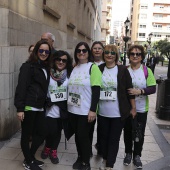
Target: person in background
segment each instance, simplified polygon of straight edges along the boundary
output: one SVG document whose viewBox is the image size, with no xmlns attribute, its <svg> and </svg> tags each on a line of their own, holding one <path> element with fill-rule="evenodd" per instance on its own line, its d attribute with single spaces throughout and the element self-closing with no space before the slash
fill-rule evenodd
<svg viewBox="0 0 170 170">
<path fill-rule="evenodd" d="M 76 161 L 73 165 L 73 169 L 84 170 L 91 170 L 90 163 L 90 155 L 91 145 L 89 135 L 89 133 L 92 123 L 96 118 L 96 113 L 97 105 L 99 100 L 101 80 L 101 73 L 97 65 L 91 62 L 91 50 L 86 42 L 79 42 L 76 47 L 74 53 L 74 57 L 76 64 L 73 70 L 70 77 L 68 87 L 68 109 L 70 118 L 71 126 L 75 133 L 75 141 L 78 154 L 78 157 Z"/>
<path fill-rule="evenodd" d="M 49 157 L 52 163 L 55 164 L 59 163 L 59 160 L 57 154 L 57 150 L 61 137 L 61 131 L 64 127 L 63 126 L 67 120 L 68 119 L 67 104 L 67 93 L 68 79 L 71 73 L 72 69 L 72 60 L 70 56 L 67 52 L 60 50 L 53 54 L 52 58 L 50 74 L 50 81 L 48 89 L 48 98 L 46 111 L 46 115 L 47 135 L 45 139 L 46 143 L 44 148 L 41 154 L 41 158 L 45 160 L 48 156 Z"/>
<path fill-rule="evenodd" d="M 52 56 L 56 51 L 54 47 L 55 37 L 52 33 L 49 32 L 45 32 L 47 33 L 43 33 L 41 36 L 41 40 L 45 40 L 48 41 L 51 46 L 52 52 Z"/>
<path fill-rule="evenodd" d="M 34 45 L 33 44 L 29 46 L 28 51 L 29 55 L 31 55 L 32 51 L 33 53 Z"/>
<path fill-rule="evenodd" d="M 132 80 L 128 70 L 126 66 L 120 65 L 117 64 L 119 59 L 119 55 L 117 47 L 113 44 L 105 45 L 104 52 L 104 59 L 105 63 L 101 64 L 99 67 L 102 73 L 102 83 L 100 92 L 100 96 L 98 114 L 98 125 L 100 130 L 99 132 L 99 136 L 103 160 L 101 165 L 99 169 L 102 170 L 112 170 L 116 161 L 117 154 L 119 149 L 119 143 L 122 130 L 124 126 L 124 123 L 126 119 L 130 114 L 134 117 L 136 115 L 135 96 L 129 95 L 128 93 L 128 89 L 133 87 L 132 84 Z"/>
<path fill-rule="evenodd" d="M 100 64 L 104 63 L 103 58 L 104 52 L 104 48 L 103 44 L 99 41 L 94 41 L 96 42 L 93 42 L 91 49 L 92 54 L 92 58 L 93 58 L 95 64 L 99 66 Z"/>
<path fill-rule="evenodd" d="M 44 109 L 46 98 L 48 87 L 50 77 L 49 70 L 49 62 L 51 54 L 51 47 L 47 41 L 41 40 L 36 43 L 33 51 L 30 56 L 27 62 L 22 64 L 19 75 L 18 83 L 15 94 L 14 103 L 17 109 L 17 114 L 18 118 L 21 122 L 21 148 L 25 159 L 24 160 L 23 165 L 25 169 L 37 170 L 41 170 L 40 166 L 41 167 L 44 163 L 40 161 L 35 158 L 35 154 L 38 148 L 41 144 L 44 139 L 45 135 L 44 130 L 45 132 L 45 113 Z M 32 135 L 32 142 L 30 147 L 29 145 L 29 139 Z"/>
<path fill-rule="evenodd" d="M 91 49 L 92 55 L 92 59 L 93 59 L 95 64 L 99 66 L 100 64 L 104 63 L 103 58 L 104 52 L 104 48 L 103 44 L 99 41 L 94 41 L 96 42 L 93 42 Z M 97 119 L 95 119 L 92 124 L 89 135 L 90 135 L 91 147 L 91 157 L 93 156 L 92 147 L 93 140 L 93 136 L 96 120 Z M 99 129 L 97 125 L 97 144 L 96 142 L 95 147 L 97 150 L 97 154 L 100 155 L 101 155 L 100 146 L 98 138 Z"/>
<path fill-rule="evenodd" d="M 131 95 L 135 95 L 136 110 L 137 112 L 136 118 L 138 123 L 141 127 L 141 132 L 142 136 L 141 140 L 133 142 L 132 136 L 133 138 L 132 131 L 132 118 L 130 117 L 126 120 L 124 128 L 124 135 L 125 151 L 126 155 L 124 159 L 124 165 L 128 166 L 131 162 L 133 156 L 133 162 L 137 169 L 142 169 L 142 163 L 140 159 L 142 151 L 144 140 L 145 129 L 147 120 L 148 109 L 149 107 L 148 95 L 155 93 L 156 89 L 156 82 L 153 74 L 151 70 L 142 64 L 145 57 L 144 51 L 144 47 L 140 45 L 131 45 L 129 49 L 127 54 L 130 61 L 130 65 L 128 69 L 132 78 L 133 88 L 129 88 L 128 92 L 130 96 Z"/>
<path fill-rule="evenodd" d="M 156 59 L 155 54 L 152 54 L 152 57 L 150 59 L 150 68 L 152 71 L 154 75 L 154 73 L 155 67 L 157 63 L 157 57 Z"/>
</svg>

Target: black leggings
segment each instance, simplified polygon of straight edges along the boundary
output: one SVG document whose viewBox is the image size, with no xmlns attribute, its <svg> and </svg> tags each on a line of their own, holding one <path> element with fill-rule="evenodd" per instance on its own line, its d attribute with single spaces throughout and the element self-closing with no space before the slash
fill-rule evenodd
<svg viewBox="0 0 170 170">
<path fill-rule="evenodd" d="M 88 116 L 86 115 L 78 115 L 70 113 L 70 122 L 73 129 L 75 133 L 75 141 L 77 149 L 78 155 L 84 163 L 89 164 L 90 160 L 90 153 L 91 145 L 89 135 L 89 133 L 91 126 L 92 123 L 88 123 Z"/>
<path fill-rule="evenodd" d="M 133 151 L 133 157 L 134 156 L 138 155 L 141 156 L 142 148 L 143 148 L 144 138 L 145 130 L 147 119 L 147 112 L 143 113 L 137 113 L 137 120 L 141 125 L 142 123 L 142 139 L 138 142 L 134 142 L 132 140 L 132 120 L 131 122 L 132 117 L 131 116 L 127 118 L 126 123 L 125 121 L 124 132 L 124 137 L 125 149 L 125 153 L 130 153 L 132 154 Z M 132 152 L 133 144 L 134 143 L 134 152 L 133 150 Z"/>
<path fill-rule="evenodd" d="M 122 129 L 124 125 L 124 121 L 122 121 L 120 117 L 116 118 L 112 118 L 104 117 L 99 115 L 98 118 L 98 125 L 100 129 L 99 133 L 100 145 L 103 157 L 106 161 L 106 167 L 113 167 L 115 162 L 116 162 L 116 159 L 119 148 L 119 143 L 122 130 Z"/>
<path fill-rule="evenodd" d="M 34 156 L 37 150 L 43 141 L 45 137 L 45 112 L 43 111 L 28 111 L 24 112 L 24 119 L 21 123 L 21 129 L 22 127 L 21 136 L 21 148 L 26 161 L 28 164 L 32 162 L 35 158 Z M 31 147 L 29 145 L 30 136 L 32 136 L 32 140 Z"/>
<path fill-rule="evenodd" d="M 62 123 L 62 119 L 58 118 L 52 118 L 47 116 L 46 119 L 47 132 L 46 140 L 46 144 L 45 146 L 52 149 L 52 150 L 56 150 L 58 147 L 61 137 Z"/>
</svg>

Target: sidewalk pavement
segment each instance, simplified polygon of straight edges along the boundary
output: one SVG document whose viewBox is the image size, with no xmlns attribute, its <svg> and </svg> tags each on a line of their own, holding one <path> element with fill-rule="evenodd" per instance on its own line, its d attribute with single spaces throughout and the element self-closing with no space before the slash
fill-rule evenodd
<svg viewBox="0 0 170 170">
<path fill-rule="evenodd" d="M 148 119 L 146 128 L 145 139 L 141 160 L 142 160 L 144 166 L 143 167 L 144 170 L 170 170 L 170 121 L 161 120 L 157 118 L 155 112 L 156 98 L 156 94 L 154 94 L 149 96 L 150 102 L 150 106 L 148 115 Z M 24 169 L 22 165 L 23 159 L 23 155 L 20 146 L 20 130 L 9 140 L 4 142 L 0 142 L 0 170 L 22 170 Z M 60 162 L 56 165 L 52 164 L 49 159 L 44 160 L 45 164 L 42 168 L 45 170 L 72 170 L 72 164 L 76 161 L 77 157 L 76 147 L 73 136 L 67 144 L 67 150 L 65 150 L 64 136 L 62 133 L 62 138 L 58 150 L 58 154 Z M 135 168 L 132 162 L 129 166 L 123 166 L 124 150 L 124 146 L 123 137 L 121 136 L 119 151 L 115 165 L 113 170 L 134 170 Z M 102 159 L 96 155 L 96 151 L 93 146 L 93 156 L 91 159 L 91 164 L 92 170 L 95 170 L 99 168 Z M 40 146 L 36 154 L 37 159 L 41 160 L 40 156 L 43 146 Z M 96 143 L 96 132 L 95 130 L 93 145 Z"/>
</svg>

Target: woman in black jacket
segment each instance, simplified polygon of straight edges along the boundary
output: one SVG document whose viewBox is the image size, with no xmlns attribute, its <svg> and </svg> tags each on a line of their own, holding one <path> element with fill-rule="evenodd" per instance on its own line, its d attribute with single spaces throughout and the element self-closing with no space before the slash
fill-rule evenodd
<svg viewBox="0 0 170 170">
<path fill-rule="evenodd" d="M 35 154 L 38 148 L 41 144 L 43 142 L 45 133 L 44 134 L 45 128 L 45 114 L 44 109 L 49 81 L 50 76 L 49 73 L 49 63 L 51 52 L 51 48 L 48 42 L 40 39 L 37 43 L 27 62 L 22 64 L 19 75 L 18 83 L 15 94 L 15 99 L 14 103 L 17 109 L 17 114 L 18 118 L 21 122 L 21 126 L 22 130 L 21 135 L 21 148 L 25 159 L 23 163 L 24 168 L 34 170 L 40 170 L 40 168 L 44 163 L 35 159 Z M 30 148 L 29 146 L 29 138 L 32 134 L 32 143 Z"/>
</svg>

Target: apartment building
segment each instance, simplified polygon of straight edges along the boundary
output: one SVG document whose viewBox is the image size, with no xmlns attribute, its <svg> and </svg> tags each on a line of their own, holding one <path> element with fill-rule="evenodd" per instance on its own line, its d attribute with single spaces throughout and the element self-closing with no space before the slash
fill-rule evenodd
<svg viewBox="0 0 170 170">
<path fill-rule="evenodd" d="M 102 22 L 101 29 L 101 42 L 104 44 L 109 44 L 110 40 L 111 30 L 112 12 L 112 0 L 102 0 L 102 13 L 101 22 L 102 20 L 101 24 Z"/>
<path fill-rule="evenodd" d="M 17 118 L 16 114 L 16 110 L 14 106 L 14 99 L 15 89 L 17 82 L 19 71 L 21 64 L 27 60 L 28 56 L 28 48 L 30 44 L 35 44 L 40 38 L 42 33 L 46 32 L 50 32 L 54 34 L 56 39 L 54 46 L 56 49 L 67 50 L 71 55 L 73 57 L 75 47 L 78 42 L 82 41 L 86 41 L 90 45 L 95 41 L 101 39 L 101 6 L 102 0 L 0 0 L 0 47 L 0 140 L 9 138 L 13 134 L 20 128 L 20 123 Z"/>
<path fill-rule="evenodd" d="M 150 33 L 152 33 L 151 42 L 154 42 L 167 38 L 170 40 L 170 0 L 132 0 L 131 2 L 130 19 L 131 23 L 130 24 L 130 30 L 131 44 L 141 44 L 143 45 L 147 43 L 147 39 Z"/>
</svg>

